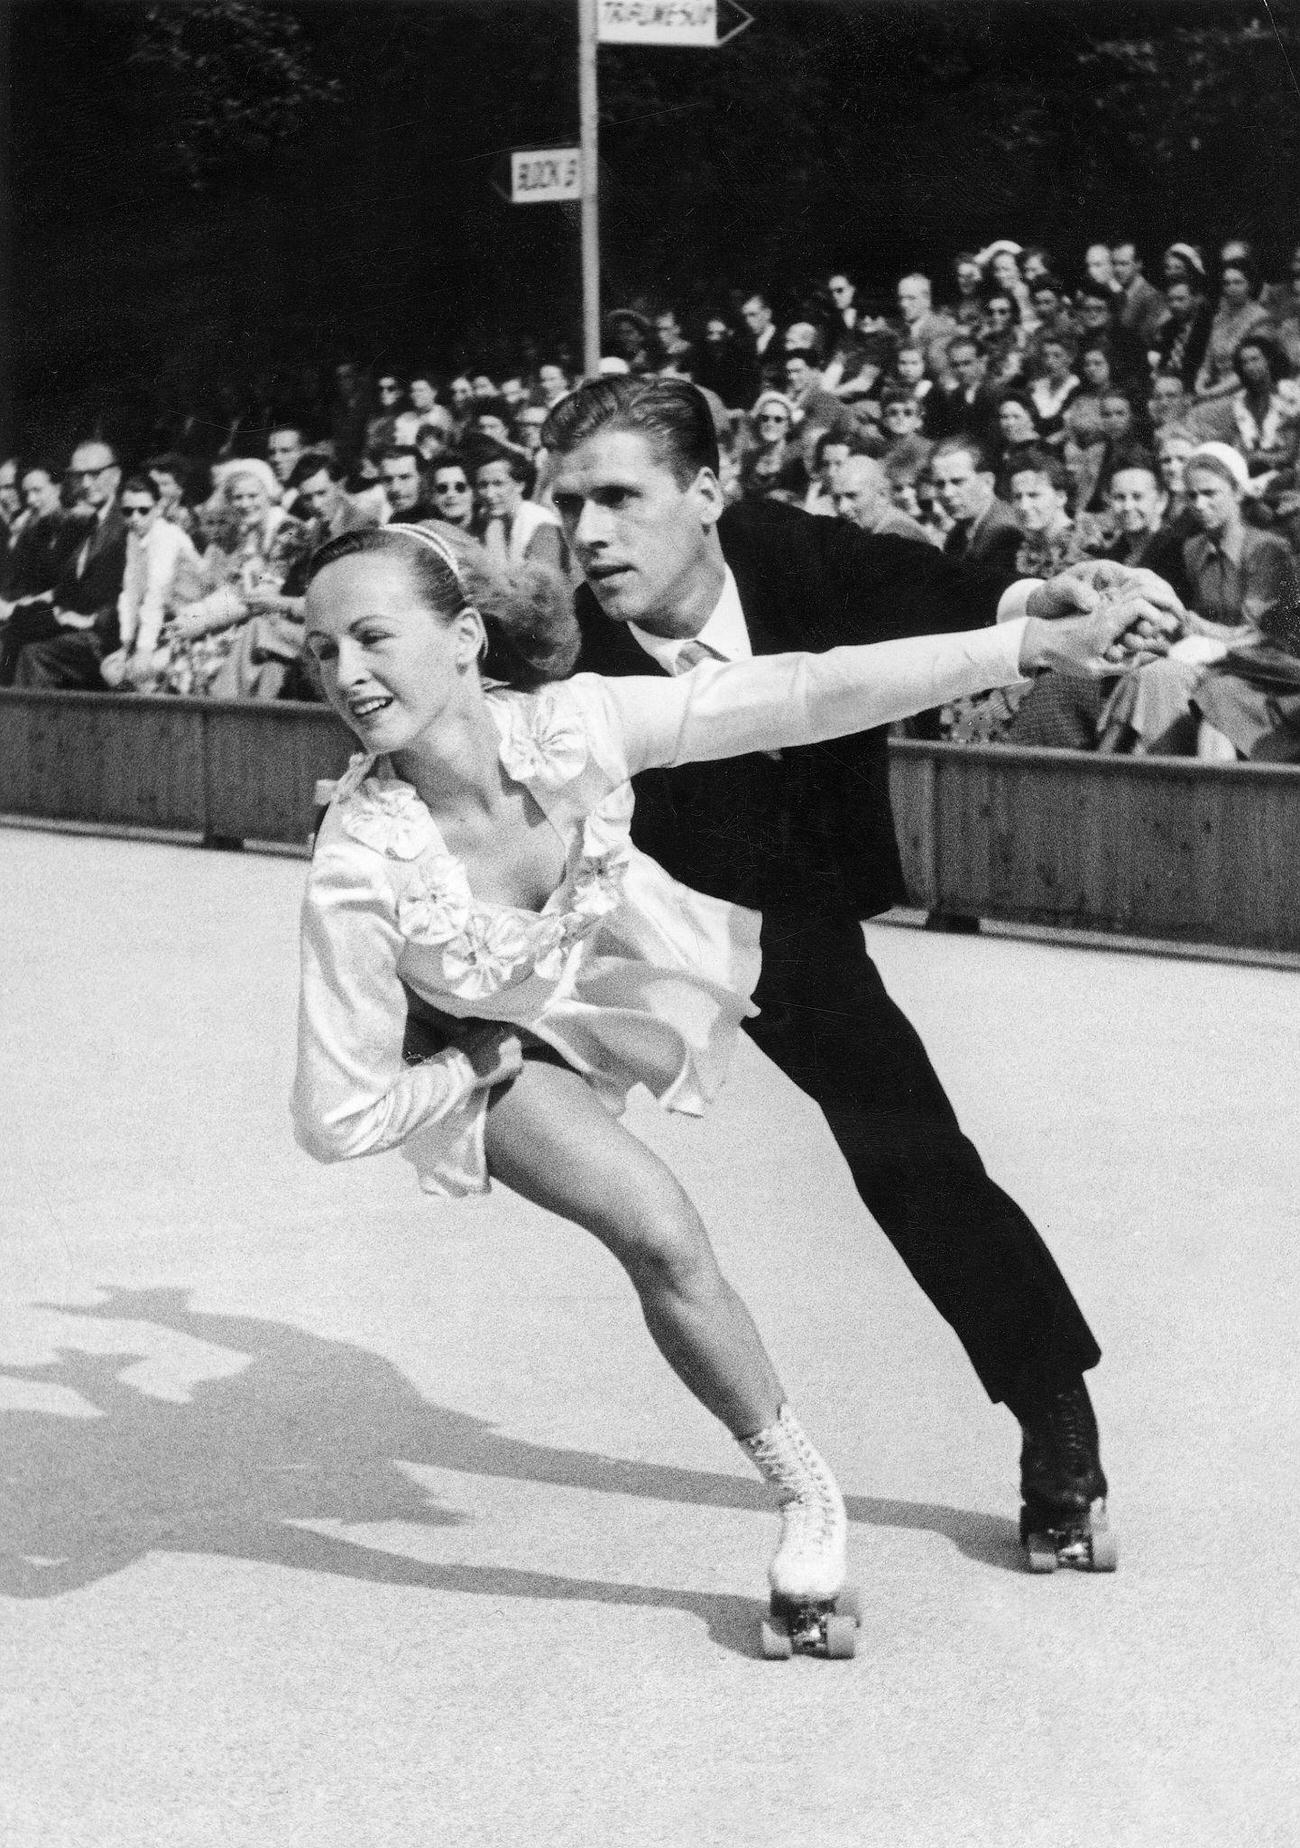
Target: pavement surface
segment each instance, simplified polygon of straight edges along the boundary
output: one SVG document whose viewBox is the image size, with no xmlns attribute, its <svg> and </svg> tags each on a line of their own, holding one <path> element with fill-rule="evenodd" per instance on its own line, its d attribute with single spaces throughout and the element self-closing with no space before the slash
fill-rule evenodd
<svg viewBox="0 0 1300 1848">
<path fill-rule="evenodd" d="M 320 1169 L 289 1138 L 300 861 L 0 830 L 0 1202 L 5 1277 L 0 1305 L 0 1839 L 6 1848 L 639 1848 L 1002 1847 L 1280 1848 L 1300 1841 L 1296 1575 L 1298 978 L 1295 973 L 873 928 L 870 942 L 992 1170 L 1042 1226 L 1107 1348 L 1094 1382 L 1122 1557 L 1116 1577 L 1026 1575 L 1014 1540 L 1016 1434 L 862 1209 L 816 1112 L 747 1045 L 720 1106 L 702 1126 L 635 1108 L 633 1121 L 691 1188 L 801 1410 L 851 1496 L 853 1572 L 866 1606 L 857 1660 L 762 1662 L 756 1629 L 775 1523 L 742 1456 L 657 1360 L 620 1273 L 587 1237 L 504 1193 L 457 1206 L 425 1200 L 397 1158 Z"/>
</svg>

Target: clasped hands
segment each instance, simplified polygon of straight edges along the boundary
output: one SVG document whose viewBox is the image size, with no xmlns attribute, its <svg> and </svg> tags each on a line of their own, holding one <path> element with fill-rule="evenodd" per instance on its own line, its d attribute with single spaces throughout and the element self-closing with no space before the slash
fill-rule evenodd
<svg viewBox="0 0 1300 1848">
<path fill-rule="evenodd" d="M 1153 572 L 1105 560 L 1082 561 L 1033 589 L 1027 603 L 1028 620 L 1020 654 L 1020 668 L 1028 675 L 1047 668 L 1078 677 L 1101 677 L 1142 665 L 1165 653 L 1186 632 L 1188 613 L 1170 586 Z"/>
</svg>

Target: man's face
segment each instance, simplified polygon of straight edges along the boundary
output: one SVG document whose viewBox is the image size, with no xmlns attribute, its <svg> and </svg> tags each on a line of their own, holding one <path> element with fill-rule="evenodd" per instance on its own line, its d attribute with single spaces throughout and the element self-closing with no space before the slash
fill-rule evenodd
<svg viewBox="0 0 1300 1848">
<path fill-rule="evenodd" d="M 669 343 L 679 340 L 681 336 L 681 330 L 674 312 L 666 311 L 656 316 L 655 321 L 656 331 L 662 341 Z"/>
<path fill-rule="evenodd" d="M 435 468 L 430 499 L 440 518 L 455 526 L 466 528 L 470 525 L 473 508 L 473 491 L 464 470 L 458 465 Z"/>
<path fill-rule="evenodd" d="M 451 404 L 457 412 L 463 411 L 473 399 L 473 391 L 470 381 L 467 377 L 461 376 L 451 380 L 448 389 L 448 393 Z"/>
<path fill-rule="evenodd" d="M 59 486 L 43 468 L 30 469 L 23 475 L 21 485 L 22 503 L 33 517 L 39 519 L 58 510 L 61 503 Z"/>
<path fill-rule="evenodd" d="M 834 306 L 841 311 L 851 306 L 854 299 L 854 287 L 847 277 L 840 273 L 829 278 L 828 291 Z"/>
<path fill-rule="evenodd" d="M 1153 425 L 1158 426 L 1180 420 L 1186 408 L 1186 394 L 1180 379 L 1170 376 L 1158 376 L 1154 380 L 1148 406 L 1148 411 Z"/>
<path fill-rule="evenodd" d="M 1187 488 L 1193 516 L 1207 534 L 1214 536 L 1221 534 L 1233 521 L 1237 512 L 1238 498 L 1227 481 L 1217 474 L 1193 466 L 1187 473 Z"/>
<path fill-rule="evenodd" d="M 475 375 L 470 379 L 471 391 L 474 399 L 479 402 L 485 402 L 493 399 L 498 395 L 494 382 L 486 375 Z"/>
<path fill-rule="evenodd" d="M 547 405 L 553 404 L 567 392 L 567 381 L 561 368 L 554 364 L 545 364 L 540 369 L 538 375 L 539 385 Z"/>
<path fill-rule="evenodd" d="M 339 493 L 338 485 L 331 480 L 327 470 L 322 469 L 302 482 L 297 491 L 298 501 L 309 517 L 326 521 L 333 510 Z"/>
<path fill-rule="evenodd" d="M 1034 289 L 1032 296 L 1033 306 L 1040 319 L 1049 322 L 1055 318 L 1060 308 L 1060 299 L 1055 289 L 1051 285 Z"/>
<path fill-rule="evenodd" d="M 1186 321 L 1191 315 L 1194 297 L 1190 285 L 1183 281 L 1174 281 L 1167 286 L 1165 292 L 1165 301 L 1171 317 L 1178 322 Z"/>
<path fill-rule="evenodd" d="M 393 374 L 384 374 L 376 382 L 377 397 L 381 409 L 387 412 L 395 410 L 402 394 L 399 380 Z"/>
<path fill-rule="evenodd" d="M 499 395 L 506 404 L 512 408 L 517 406 L 523 402 L 527 395 L 522 379 L 516 376 L 503 380 L 500 387 Z"/>
<path fill-rule="evenodd" d="M 990 474 L 977 471 L 973 458 L 964 451 L 954 451 L 932 458 L 931 473 L 936 493 L 941 505 L 950 518 L 960 521 L 976 519 L 985 509 L 993 497 L 993 479 Z"/>
<path fill-rule="evenodd" d="M 1049 479 L 1039 471 L 1026 470 L 1013 475 L 1011 482 L 1011 501 L 1021 527 L 1028 534 L 1045 532 L 1055 524 L 1065 510 L 1065 495 L 1053 488 Z"/>
<path fill-rule="evenodd" d="M 746 302 L 742 308 L 742 317 L 751 333 L 757 336 L 764 332 L 772 323 L 771 311 L 765 301 L 755 297 Z"/>
<path fill-rule="evenodd" d="M 1126 397 L 1116 394 L 1107 394 L 1102 397 L 1098 409 L 1099 420 L 1104 436 L 1113 443 L 1122 440 L 1130 434 L 1133 428 L 1133 410 Z"/>
<path fill-rule="evenodd" d="M 385 494 L 391 508 L 395 514 L 404 514 L 416 506 L 421 496 L 421 480 L 417 462 L 414 458 L 402 456 L 381 461 L 381 477 Z"/>
<path fill-rule="evenodd" d="M 1138 273 L 1139 267 L 1136 250 L 1132 244 L 1123 244 L 1115 247 L 1111 252 L 1111 265 L 1115 280 L 1125 289 Z"/>
<path fill-rule="evenodd" d="M 519 445 L 530 455 L 535 454 L 541 447 L 541 431 L 547 413 L 540 407 L 528 407 L 519 414 L 517 425 Z"/>
<path fill-rule="evenodd" d="M 798 403 L 806 393 L 813 381 L 811 368 L 803 355 L 793 354 L 786 358 L 784 370 L 788 393 Z"/>
<path fill-rule="evenodd" d="M 855 459 L 844 467 L 834 497 L 836 514 L 841 518 L 863 528 L 869 528 L 879 512 L 884 493 L 884 489 L 879 472 L 870 466 L 863 466 L 863 459 Z"/>
<path fill-rule="evenodd" d="M 113 459 L 112 453 L 104 444 L 89 443 L 78 446 L 72 457 L 69 472 L 78 504 L 97 512 L 109 504 L 116 494 L 120 479 L 120 471 Z"/>
<path fill-rule="evenodd" d="M 490 518 L 510 518 L 518 507 L 522 498 L 522 484 L 515 480 L 506 461 L 493 461 L 480 466 L 476 472 L 475 485 L 479 500 L 485 514 Z"/>
<path fill-rule="evenodd" d="M 680 614 L 714 570 L 716 543 L 713 530 L 723 505 L 719 482 L 710 470 L 703 469 L 684 487 L 641 432 L 607 429 L 597 433 L 560 458 L 551 482 L 553 498 L 571 548 L 603 612 L 616 621 L 633 622 L 666 636 L 691 632 L 681 626 Z"/>
<path fill-rule="evenodd" d="M 267 454 L 270 465 L 279 482 L 283 485 L 287 483 L 290 475 L 303 453 L 303 445 L 301 433 L 295 429 L 288 428 L 271 431 L 267 441 Z"/>
<path fill-rule="evenodd" d="M 1160 523 L 1166 499 L 1159 484 L 1148 468 L 1133 468 L 1118 471 L 1112 478 L 1109 490 L 1109 504 L 1112 515 L 1123 532 L 1133 534 L 1155 531 Z"/>
<path fill-rule="evenodd" d="M 1088 248 L 1085 257 L 1085 267 L 1090 280 L 1107 285 L 1113 275 L 1112 260 L 1109 248 L 1104 245 L 1094 245 Z"/>
<path fill-rule="evenodd" d="M 1078 309 L 1078 316 L 1081 326 L 1089 332 L 1099 332 L 1107 330 L 1111 323 L 1111 314 L 1109 304 L 1101 298 L 1086 296 L 1081 299 Z"/>
<path fill-rule="evenodd" d="M 897 299 L 900 316 L 904 322 L 910 325 L 918 321 L 926 311 L 928 305 L 927 294 L 922 284 L 913 281 L 905 280 L 899 283 L 897 290 Z"/>
<path fill-rule="evenodd" d="M 982 361 L 977 349 L 969 345 L 959 345 L 950 349 L 949 359 L 952 372 L 964 389 L 971 389 L 979 384 L 982 374 Z"/>
<path fill-rule="evenodd" d="M 433 409 L 436 403 L 436 394 L 432 382 L 426 378 L 419 377 L 412 379 L 409 390 L 410 403 L 417 413 L 423 414 Z"/>
<path fill-rule="evenodd" d="M 123 496 L 121 512 L 129 534 L 134 534 L 137 539 L 144 537 L 156 522 L 160 512 L 158 500 L 150 495 L 135 489 L 129 489 Z"/>
<path fill-rule="evenodd" d="M 1043 369 L 1048 378 L 1054 380 L 1063 380 L 1068 376 L 1070 368 L 1070 355 L 1068 349 L 1056 341 L 1047 341 L 1042 348 Z"/>
<path fill-rule="evenodd" d="M 473 419 L 473 426 L 478 435 L 489 441 L 503 445 L 509 443 L 509 434 L 502 418 L 496 412 L 481 412 Z"/>
<path fill-rule="evenodd" d="M 1006 334 L 1013 325 L 1013 309 L 1009 298 L 994 296 L 988 301 L 985 312 L 985 317 L 990 333 L 996 336 Z"/>
<path fill-rule="evenodd" d="M 922 415 L 921 408 L 915 400 L 896 400 L 884 407 L 882 416 L 883 426 L 892 439 L 900 439 L 914 435 L 920 428 Z"/>
<path fill-rule="evenodd" d="M 719 316 L 708 319 L 705 329 L 705 339 L 708 344 L 715 346 L 725 344 L 729 337 L 730 331 L 727 322 Z"/>
<path fill-rule="evenodd" d="M 1177 437 L 1162 440 L 1158 454 L 1162 484 L 1170 495 L 1183 496 L 1186 484 L 1186 464 L 1195 447 L 1194 442 L 1188 438 Z"/>
<path fill-rule="evenodd" d="M 823 481 L 833 493 L 836 489 L 840 475 L 851 454 L 848 443 L 827 441 L 821 451 L 820 473 Z"/>
</svg>

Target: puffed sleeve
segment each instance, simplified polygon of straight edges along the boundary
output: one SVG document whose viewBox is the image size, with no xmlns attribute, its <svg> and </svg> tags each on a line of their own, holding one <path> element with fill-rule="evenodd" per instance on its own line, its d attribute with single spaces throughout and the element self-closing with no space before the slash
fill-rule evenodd
<svg viewBox="0 0 1300 1848">
<path fill-rule="evenodd" d="M 615 729 L 621 732 L 629 772 L 815 743 L 880 726 L 948 701 L 1022 681 L 1019 659 L 1025 624 L 1021 618 L 977 631 L 835 648 L 819 654 L 786 653 L 733 663 L 705 662 L 678 678 L 622 677 L 600 680 Z"/>
<path fill-rule="evenodd" d="M 394 898 L 379 860 L 344 843 L 324 844 L 314 861 L 302 912 L 302 958 L 297 1065 L 292 1102 L 296 1140 L 314 1158 L 329 1163 L 397 1147 L 416 1130 L 458 1110 L 474 1091 L 475 1073 L 465 1053 L 453 1048 L 414 1066 L 401 1059 L 408 1004 L 396 967 L 404 940 L 396 925 Z"/>
</svg>

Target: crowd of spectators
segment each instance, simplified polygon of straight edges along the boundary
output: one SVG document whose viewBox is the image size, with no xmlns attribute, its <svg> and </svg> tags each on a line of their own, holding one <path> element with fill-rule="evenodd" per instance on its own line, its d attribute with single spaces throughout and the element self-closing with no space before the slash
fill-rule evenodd
<svg viewBox="0 0 1300 1848">
<path fill-rule="evenodd" d="M 1045 250 L 1004 240 L 956 257 L 950 277 L 902 276 L 890 301 L 869 298 L 846 270 L 830 271 L 791 301 L 742 291 L 689 327 L 674 307 L 649 302 L 615 310 L 606 320 L 602 370 L 689 376 L 707 394 L 718 430 L 727 498 L 776 497 L 875 534 L 931 544 L 1013 577 L 1046 574 L 1087 557 L 1150 566 L 1174 585 L 1191 616 L 1169 657 L 1085 686 L 1043 675 L 1029 688 L 962 703 L 928 719 L 931 735 L 1103 750 L 1300 761 L 1300 481 L 1300 247 L 1284 280 L 1264 283 L 1249 244 L 1234 239 L 1210 256 L 1189 242 L 1171 243 L 1148 273 L 1133 240 L 1090 245 L 1072 275 Z M 356 525 L 437 518 L 475 533 L 498 563 L 571 569 L 560 525 L 548 503 L 542 427 L 575 378 L 571 356 L 522 343 L 513 365 L 456 372 L 340 363 L 326 379 L 308 370 L 217 390 L 210 406 L 168 407 L 126 452 L 108 429 L 93 430 L 62 460 L 10 457 L 0 467 L 0 684 L 254 698 L 313 698 L 301 651 L 304 564 L 322 540 Z"/>
</svg>

